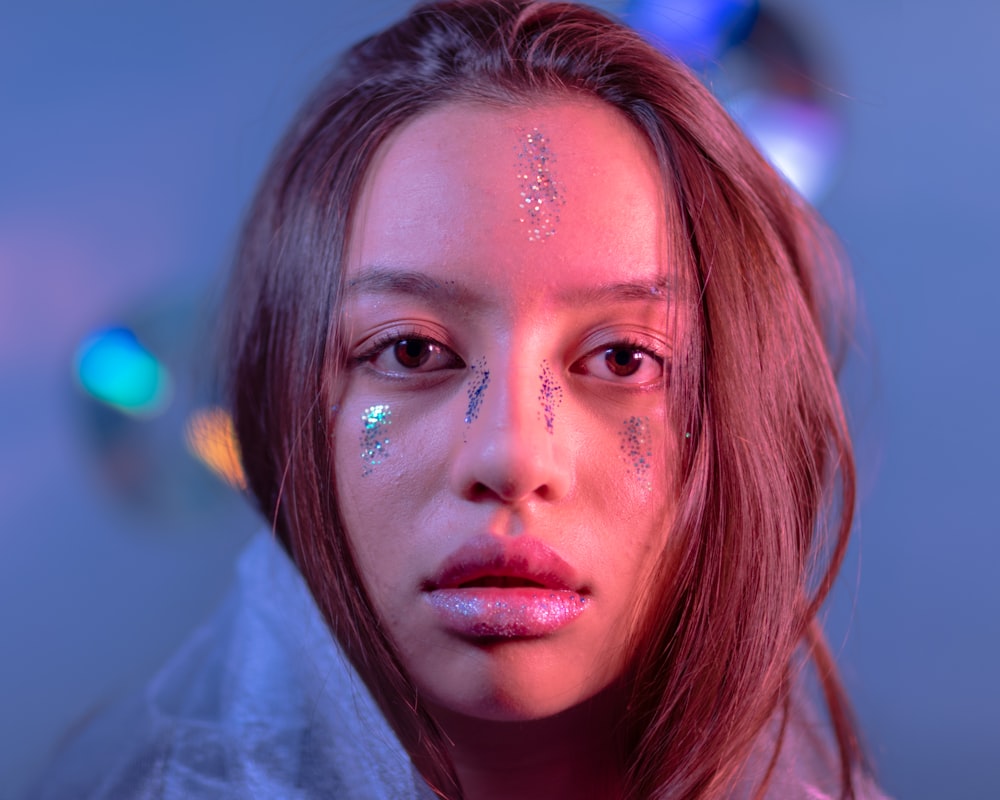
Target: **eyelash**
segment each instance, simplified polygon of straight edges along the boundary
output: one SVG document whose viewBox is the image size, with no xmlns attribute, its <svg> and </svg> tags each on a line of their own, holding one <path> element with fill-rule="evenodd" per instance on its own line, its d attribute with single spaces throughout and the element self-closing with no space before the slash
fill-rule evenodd
<svg viewBox="0 0 1000 800">
<path fill-rule="evenodd" d="M 648 383 L 631 385 L 631 388 L 640 389 L 650 388 L 661 383 L 669 374 L 669 363 L 666 355 L 656 347 L 647 339 L 632 335 L 626 334 L 614 340 L 607 342 L 603 342 L 591 349 L 571 367 L 571 371 L 583 374 L 589 374 L 581 366 L 590 359 L 610 351 L 632 351 L 643 354 L 659 366 L 662 371 L 658 379 Z M 622 380 L 618 382 L 629 386 L 630 381 Z"/>
<path fill-rule="evenodd" d="M 466 368 L 466 362 L 450 348 L 425 332 L 415 329 L 393 329 L 383 333 L 375 339 L 360 353 L 351 359 L 353 365 L 371 364 L 391 347 L 406 341 L 423 342 L 451 356 L 455 362 L 453 367 L 422 372 L 399 365 L 399 373 L 395 374 L 373 369 L 376 373 L 389 379 L 401 379 L 421 375 L 429 375 L 449 369 L 457 370 Z M 636 336 L 625 335 L 613 340 L 600 343 L 574 362 L 569 372 L 587 375 L 594 374 L 583 367 L 585 363 L 595 357 L 613 350 L 632 350 L 649 358 L 661 368 L 662 372 L 657 380 L 635 385 L 626 380 L 615 381 L 610 379 L 597 378 L 635 389 L 645 389 L 661 383 L 669 374 L 668 358 L 647 340 Z"/>
<path fill-rule="evenodd" d="M 453 350 L 425 332 L 415 329 L 393 329 L 384 332 L 377 337 L 360 353 L 351 359 L 353 365 L 360 365 L 366 363 L 371 363 L 391 347 L 405 341 L 420 341 L 440 349 L 451 356 L 456 363 L 453 369 L 461 369 L 466 366 L 465 361 L 458 356 Z M 387 375 L 385 377 L 401 377 L 404 373 L 423 374 L 413 370 L 409 370 L 400 364 L 401 375 L 397 376 Z"/>
</svg>

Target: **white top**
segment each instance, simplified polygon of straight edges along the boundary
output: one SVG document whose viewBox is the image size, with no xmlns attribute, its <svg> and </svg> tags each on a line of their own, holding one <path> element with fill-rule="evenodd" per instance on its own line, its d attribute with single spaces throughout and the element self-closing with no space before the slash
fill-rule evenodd
<svg viewBox="0 0 1000 800">
<path fill-rule="evenodd" d="M 435 797 L 415 770 L 363 684 L 334 640 L 299 572 L 268 531 L 253 538 L 239 559 L 235 584 L 218 610 L 198 629 L 139 696 L 127 698 L 106 711 L 67 747 L 47 773 L 36 796 L 38 800 L 147 798 L 161 800 L 209 800 L 245 798 L 344 798 L 350 800 L 422 800 Z"/>
<path fill-rule="evenodd" d="M 328 629 L 300 573 L 268 531 L 260 533 L 248 545 L 238 562 L 235 584 L 218 610 L 197 631 L 139 695 L 126 698 L 105 711 L 63 750 L 31 797 L 37 800 L 121 800 L 127 798 L 166 800 L 219 800 L 253 798 L 368 800 L 430 800 L 435 797 L 418 773 Z M 836 774 L 816 744 L 820 728 L 802 717 L 792 721 L 767 798 L 838 798 L 836 786 L 825 786 Z M 771 753 L 769 733 L 745 771 L 745 779 L 732 794 L 733 800 L 749 797 Z M 864 783 L 858 796 L 870 800 L 884 797 L 873 784 Z"/>
</svg>

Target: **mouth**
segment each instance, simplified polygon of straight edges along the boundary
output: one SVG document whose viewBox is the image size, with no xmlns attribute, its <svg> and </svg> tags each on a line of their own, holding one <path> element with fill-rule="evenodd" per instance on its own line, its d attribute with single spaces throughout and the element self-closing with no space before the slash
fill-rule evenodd
<svg viewBox="0 0 1000 800">
<path fill-rule="evenodd" d="M 539 540 L 525 537 L 502 540 L 487 535 L 469 540 L 445 560 L 435 578 L 423 585 L 424 595 L 445 628 L 454 634 L 464 638 L 483 641 L 544 637 L 574 622 L 590 606 L 589 589 L 580 582 L 571 566 L 553 550 Z"/>
<path fill-rule="evenodd" d="M 550 547 L 537 539 L 523 536 L 502 540 L 490 535 L 481 535 L 467 541 L 445 559 L 434 578 L 424 584 L 424 591 L 466 588 L 532 588 L 586 592 L 569 563 Z"/>
<path fill-rule="evenodd" d="M 540 589 L 551 588 L 540 582 L 526 578 L 517 577 L 508 575 L 488 575 L 474 580 L 466 581 L 454 588 L 464 589 L 471 588 L 536 588 Z"/>
</svg>

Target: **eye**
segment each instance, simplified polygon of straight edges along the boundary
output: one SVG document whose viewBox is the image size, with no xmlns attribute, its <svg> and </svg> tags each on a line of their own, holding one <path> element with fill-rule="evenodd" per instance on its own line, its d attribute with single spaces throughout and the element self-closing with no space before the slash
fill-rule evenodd
<svg viewBox="0 0 1000 800">
<path fill-rule="evenodd" d="M 390 376 L 403 376 L 416 373 L 421 374 L 444 370 L 464 368 L 465 364 L 453 351 L 436 341 L 425 336 L 392 333 L 376 341 L 362 354 L 355 359 L 360 363 L 367 362 L 377 371 Z"/>
<path fill-rule="evenodd" d="M 619 377 L 629 377 L 635 374 L 642 368 L 644 360 L 648 358 L 648 354 L 636 349 L 621 347 L 615 347 L 604 350 L 604 361 L 609 371 Z"/>
<path fill-rule="evenodd" d="M 654 384 L 663 378 L 665 370 L 663 356 L 656 354 L 647 346 L 629 342 L 618 342 L 603 346 L 591 352 L 575 364 L 572 371 L 604 380 L 642 386 Z"/>
</svg>

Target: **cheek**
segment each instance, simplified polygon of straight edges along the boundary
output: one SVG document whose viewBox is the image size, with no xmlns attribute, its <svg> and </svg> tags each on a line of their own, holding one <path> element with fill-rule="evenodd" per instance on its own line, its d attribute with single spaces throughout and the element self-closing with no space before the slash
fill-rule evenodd
<svg viewBox="0 0 1000 800">
<path fill-rule="evenodd" d="M 368 406 L 361 415 L 361 424 L 359 440 L 360 450 L 360 463 L 362 477 L 368 477 L 391 456 L 390 427 L 392 423 L 392 410 L 389 403 Z"/>
<path fill-rule="evenodd" d="M 602 456 L 587 459 L 592 466 L 591 484 L 607 498 L 605 512 L 608 529 L 617 531 L 614 540 L 622 550 L 621 557 L 635 562 L 634 569 L 663 547 L 676 503 L 671 480 L 676 453 L 669 445 L 669 433 L 659 415 L 635 415 L 621 416 L 616 424 L 608 426 L 600 444 L 593 446 L 592 452 Z"/>
<path fill-rule="evenodd" d="M 334 453 L 337 496 L 341 514 L 356 561 L 370 590 L 377 590 L 372 581 L 390 566 L 393 543 L 400 534 L 392 525 L 398 525 L 406 482 L 401 480 L 400 470 L 407 466 L 406 416 L 396 405 L 385 401 L 364 405 L 347 403 L 342 407 L 334 424 Z"/>
<path fill-rule="evenodd" d="M 652 492 L 652 472 L 654 467 L 653 454 L 653 443 L 650 422 L 648 417 L 631 416 L 625 420 L 619 433 L 619 447 L 620 461 L 624 464 L 627 477 L 635 481 L 638 487 L 648 492 Z"/>
<path fill-rule="evenodd" d="M 384 599 L 391 595 L 394 584 L 403 578 L 426 549 L 430 528 L 424 521 L 440 495 L 442 467 L 453 444 L 448 435 L 457 436 L 461 425 L 457 409 L 431 417 L 406 403 L 386 401 L 370 397 L 343 404 L 333 427 L 337 501 L 354 557 L 374 601 L 384 610 Z M 447 431 L 443 426 L 446 420 L 451 423 Z"/>
</svg>

